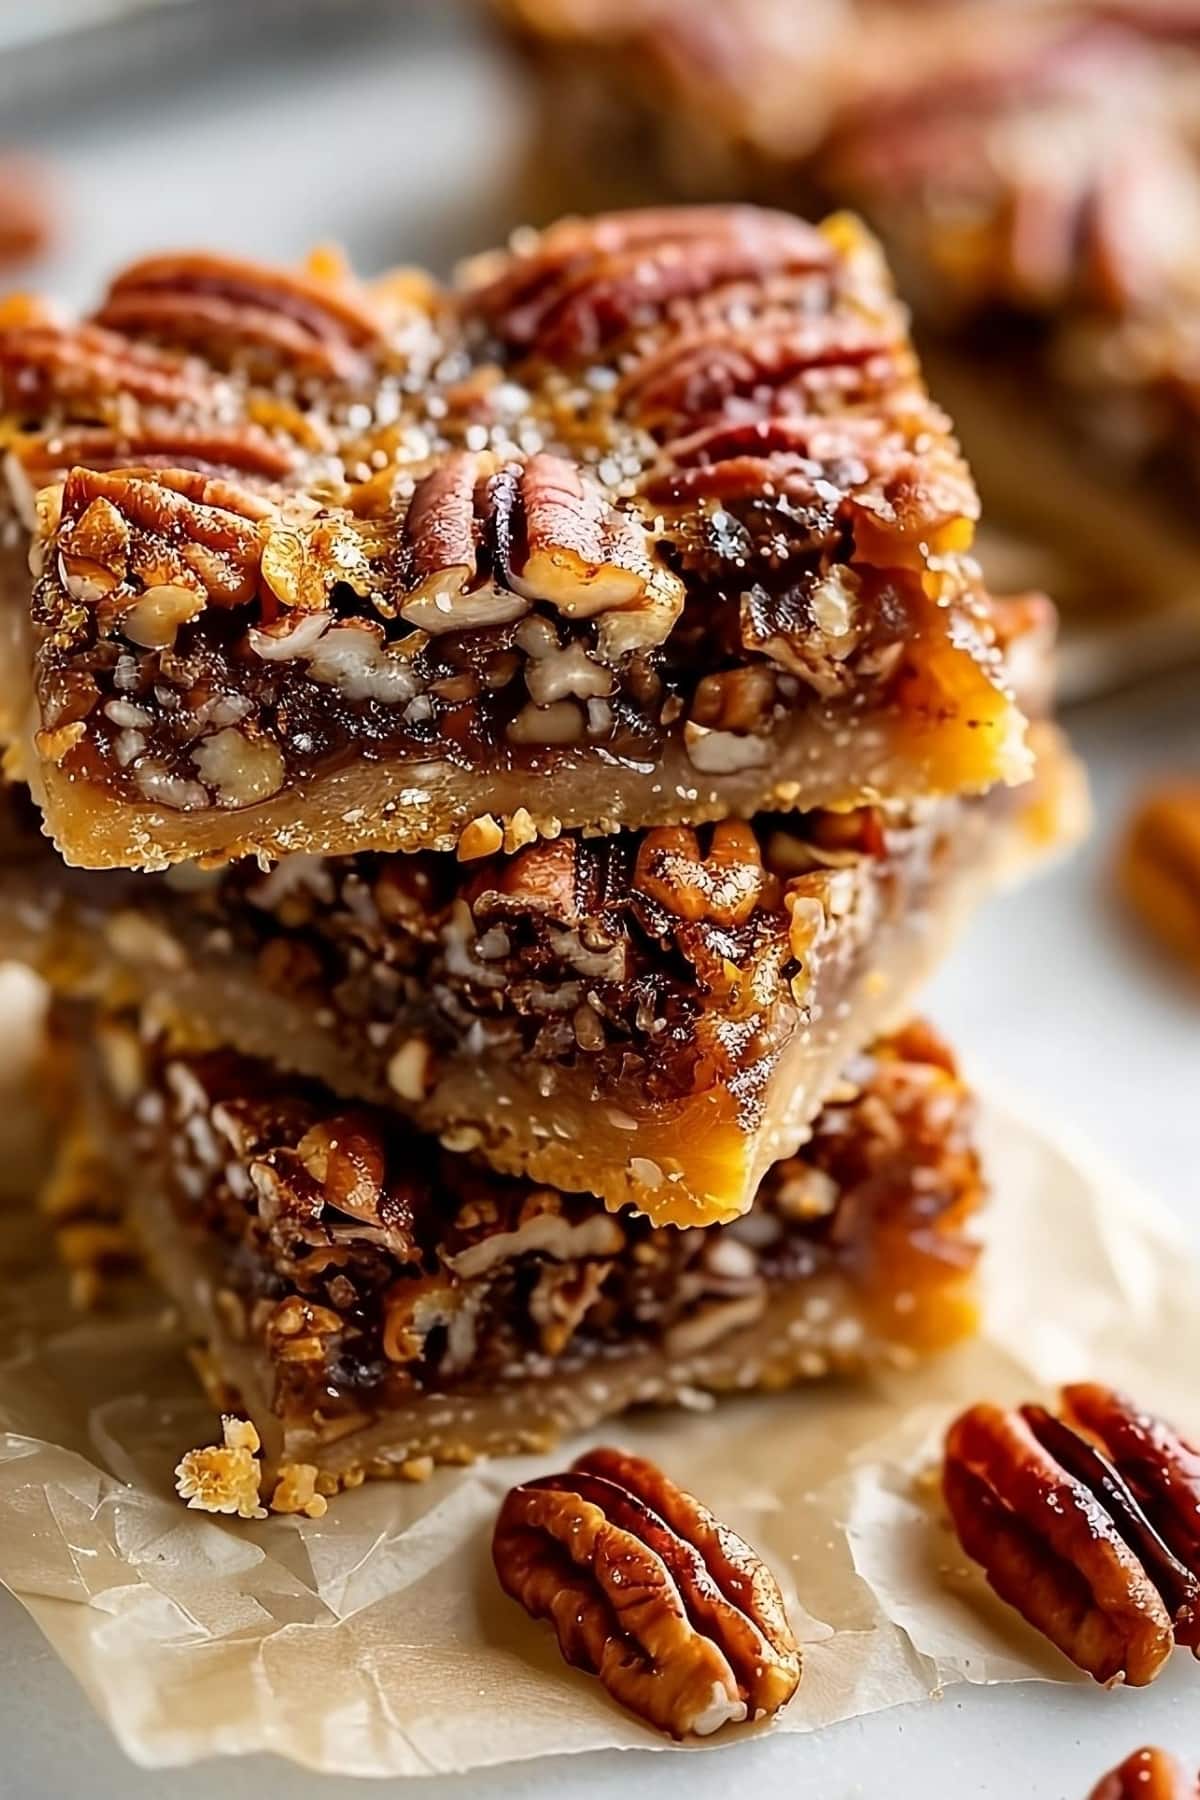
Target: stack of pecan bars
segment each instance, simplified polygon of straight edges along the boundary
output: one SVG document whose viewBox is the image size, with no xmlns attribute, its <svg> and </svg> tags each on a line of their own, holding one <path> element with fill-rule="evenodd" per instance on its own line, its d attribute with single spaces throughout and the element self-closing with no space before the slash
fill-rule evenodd
<svg viewBox="0 0 1200 1800">
<path fill-rule="evenodd" d="M 568 221 L 469 263 L 449 289 L 411 272 L 363 285 L 327 256 L 297 274 L 200 255 L 163 256 L 126 270 L 82 323 L 19 299 L 0 316 L 0 373 L 10 509 L 5 536 L 3 700 L 10 779 L 0 950 L 37 966 L 60 997 L 82 1116 L 102 1141 L 149 1259 L 278 1463 L 315 1466 L 325 1487 L 544 1442 L 632 1404 L 785 1383 L 930 1351 L 970 1330 L 979 1176 L 967 1096 L 948 1051 L 905 1011 L 968 908 L 1003 872 L 1061 836 L 1072 767 L 1047 718 L 1052 613 L 1041 600 L 992 601 L 969 555 L 977 499 L 944 417 L 927 396 L 879 250 L 854 222 L 718 208 Z"/>
</svg>

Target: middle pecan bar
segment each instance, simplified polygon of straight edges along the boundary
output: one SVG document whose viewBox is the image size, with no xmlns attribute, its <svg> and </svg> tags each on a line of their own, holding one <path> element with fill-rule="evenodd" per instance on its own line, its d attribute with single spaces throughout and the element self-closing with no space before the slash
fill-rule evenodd
<svg viewBox="0 0 1200 1800">
<path fill-rule="evenodd" d="M 1027 777 L 1030 764 L 991 606 L 969 554 L 978 501 L 945 417 L 929 400 L 886 269 L 873 242 L 846 218 L 819 227 L 749 207 L 570 219 L 468 266 L 452 289 L 404 299 L 208 258 L 161 259 L 120 276 L 94 321 L 76 328 L 0 322 L 0 380 L 24 424 L 8 460 L 35 523 L 34 730 L 24 752 L 56 842 L 78 864 L 156 867 L 197 856 L 456 847 L 522 828 L 591 831 L 981 790 Z"/>
<path fill-rule="evenodd" d="M 475 1145 L 493 1165 L 644 1210 L 659 1222 L 702 1223 L 743 1212 L 769 1162 L 793 1150 L 844 1059 L 903 1010 L 973 900 L 1020 850 L 1027 827 L 1024 791 L 905 809 L 786 815 L 585 840 L 571 835 L 464 866 L 445 854 L 286 859 L 266 874 L 253 863 L 163 876 L 66 871 L 36 834 L 10 844 L 0 885 L 0 952 L 30 960 L 60 992 L 139 1000 L 201 1042 L 228 1045 L 327 1081 L 338 1092 L 397 1105 L 451 1143 Z M 1054 759 L 1047 756 L 1033 794 L 1042 790 Z"/>
<path fill-rule="evenodd" d="M 975 1325 L 971 1222 L 982 1192 L 968 1097 L 947 1051 L 925 1027 L 911 1026 L 852 1062 L 803 1150 L 768 1173 L 751 1214 L 731 1225 L 681 1231 L 602 1211 L 592 1199 L 496 1175 L 473 1156 L 445 1152 L 389 1111 L 345 1106 L 325 1090 L 225 1052 L 197 1055 L 139 1037 L 122 1021 L 92 1021 L 110 1116 L 105 1135 L 153 1268 L 210 1349 L 215 1373 L 251 1414 L 269 1458 L 311 1465 L 339 1480 L 406 1472 L 415 1457 L 451 1461 L 539 1446 L 635 1404 L 787 1383 L 914 1358 L 958 1340 Z"/>
</svg>

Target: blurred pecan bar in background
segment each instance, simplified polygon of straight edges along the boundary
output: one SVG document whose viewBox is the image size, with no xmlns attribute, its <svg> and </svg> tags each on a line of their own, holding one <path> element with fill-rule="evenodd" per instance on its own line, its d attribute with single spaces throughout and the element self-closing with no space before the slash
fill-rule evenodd
<svg viewBox="0 0 1200 1800">
<path fill-rule="evenodd" d="M 945 416 L 930 402 L 876 245 L 844 217 L 815 228 L 786 215 L 733 206 L 564 222 L 469 264 L 448 291 L 411 277 L 364 290 L 337 268 L 292 275 L 201 257 L 160 258 L 121 275 L 92 321 L 62 324 L 29 307 L 0 333 L 14 500 L 35 529 L 31 683 L 8 710 L 35 713 L 17 753 L 63 855 L 80 865 L 157 867 L 195 857 L 426 847 L 482 855 L 521 834 L 557 834 L 978 791 L 1027 777 L 1031 766 L 992 607 L 968 552 L 979 506 Z"/>
<path fill-rule="evenodd" d="M 498 0 L 535 73 L 542 116 L 534 180 L 550 210 L 674 199 L 758 199 L 808 212 L 849 204 L 879 232 L 914 312 L 933 387 L 952 412 L 981 486 L 988 518 L 1032 531 L 1081 566 L 1080 605 L 1197 615 L 1195 322 L 1200 295 L 1200 12 L 1192 0 L 940 0 L 845 0 L 810 8 L 752 0 Z"/>
<path fill-rule="evenodd" d="M 850 1063 L 802 1151 L 767 1174 L 752 1214 L 730 1226 L 657 1230 L 644 1216 L 607 1214 L 594 1200 L 495 1175 L 475 1157 L 448 1152 L 388 1111 L 349 1107 L 326 1091 L 229 1053 L 195 1054 L 144 1038 L 120 1021 L 90 1020 L 110 1116 L 106 1143 L 125 1175 L 133 1221 L 156 1272 L 210 1352 L 215 1373 L 255 1421 L 269 1459 L 311 1465 L 342 1480 L 402 1473 L 418 1459 L 467 1462 L 477 1455 L 536 1448 L 636 1403 L 675 1401 L 691 1392 L 778 1388 L 806 1378 L 910 1359 L 956 1341 L 975 1325 L 971 1220 L 982 1194 L 968 1098 L 947 1051 L 924 1027 L 912 1026 Z"/>
<path fill-rule="evenodd" d="M 464 865 L 447 852 L 289 858 L 265 874 L 253 860 L 207 872 L 188 868 L 155 875 L 68 871 L 14 806 L 0 877 L 0 952 L 33 964 L 60 993 L 142 1005 L 195 1043 L 227 1045 L 322 1080 L 341 1093 L 401 1107 L 424 1129 L 476 1148 L 496 1167 L 640 1208 L 659 1223 L 711 1223 L 746 1210 L 770 1162 L 793 1151 L 843 1063 L 870 1037 L 902 1017 L 973 903 L 995 882 L 1074 830 L 1074 766 L 1046 726 L 1038 726 L 1038 776 L 1029 788 L 914 807 L 787 815 L 585 839 L 570 835 Z"/>
</svg>

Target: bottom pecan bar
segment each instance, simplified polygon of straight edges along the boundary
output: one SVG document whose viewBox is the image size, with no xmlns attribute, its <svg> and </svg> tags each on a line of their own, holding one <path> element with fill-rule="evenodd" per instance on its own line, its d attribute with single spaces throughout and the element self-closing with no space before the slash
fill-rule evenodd
<svg viewBox="0 0 1200 1800">
<path fill-rule="evenodd" d="M 749 1215 L 725 1227 L 655 1228 L 643 1215 L 606 1213 L 596 1201 L 495 1174 L 475 1157 L 446 1150 L 389 1111 L 348 1107 L 323 1090 L 229 1053 L 179 1054 L 111 1020 L 97 1028 L 109 1112 L 108 1143 L 126 1166 L 133 1220 L 157 1273 L 260 1430 L 268 1462 L 311 1463 L 340 1480 L 399 1473 L 416 1459 L 458 1460 L 543 1445 L 638 1402 L 683 1400 L 697 1392 L 766 1388 L 935 1350 L 973 1328 L 976 1249 L 967 1232 L 982 1191 L 968 1098 L 946 1049 L 923 1027 L 911 1026 L 852 1063 L 802 1151 L 770 1172 Z"/>
</svg>

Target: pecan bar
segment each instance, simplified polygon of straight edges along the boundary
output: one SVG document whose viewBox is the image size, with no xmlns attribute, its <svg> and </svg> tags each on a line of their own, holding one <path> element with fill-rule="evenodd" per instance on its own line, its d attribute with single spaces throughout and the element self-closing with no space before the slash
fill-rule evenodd
<svg viewBox="0 0 1200 1800">
<path fill-rule="evenodd" d="M 394 1474 L 424 1458 L 450 1461 L 538 1446 L 634 1404 L 789 1383 L 931 1353 L 973 1329 L 975 1247 L 968 1230 L 982 1190 L 970 1129 L 971 1105 L 947 1050 L 924 1028 L 912 1026 L 851 1063 L 803 1150 L 768 1173 L 752 1214 L 732 1225 L 681 1231 L 491 1171 L 475 1156 L 448 1152 L 388 1111 L 346 1105 L 328 1092 L 229 1053 L 191 1054 L 112 1020 L 91 1023 L 111 1115 L 106 1144 L 126 1174 L 134 1224 L 160 1277 L 258 1428 L 268 1456 L 346 1479 Z"/>
<path fill-rule="evenodd" d="M 1032 788 L 911 809 L 787 815 L 585 839 L 570 835 L 466 864 L 445 853 L 285 859 L 266 874 L 255 863 L 154 875 L 66 871 L 37 834 L 13 831 L 0 878 L 0 952 L 32 963 L 61 993 L 143 1003 L 199 1044 L 227 1045 L 321 1079 L 339 1093 L 401 1107 L 424 1129 L 477 1148 L 494 1166 L 647 1211 L 658 1223 L 709 1223 L 745 1211 L 770 1161 L 794 1150 L 845 1058 L 902 1013 L 975 899 L 1003 873 L 1069 830 L 1053 785 L 1074 766 L 1048 746 Z"/>
<path fill-rule="evenodd" d="M 553 206 L 745 196 L 807 210 L 851 205 L 879 232 L 915 309 L 934 387 L 957 419 L 989 514 L 1054 544 L 1084 577 L 1076 599 L 1092 611 L 1159 613 L 1165 628 L 1195 611 L 1195 473 L 1199 418 L 1194 370 L 1200 236 L 1200 35 L 1195 7 L 1134 0 L 945 1 L 935 6 L 868 0 L 823 9 L 798 32 L 788 9 L 757 0 L 716 7 L 631 0 L 500 0 L 535 71 L 542 113 L 536 183 L 554 182 Z"/>
<path fill-rule="evenodd" d="M 20 752 L 63 854 L 81 865 L 160 867 L 185 858 L 486 846 L 523 817 L 543 836 L 983 790 L 1028 776 L 1029 758 L 993 610 L 968 552 L 979 507 L 946 418 L 930 401 L 876 245 L 845 217 L 814 227 L 788 215 L 734 206 L 568 220 L 469 263 L 449 290 L 393 281 L 362 290 L 343 272 L 290 275 L 209 258 L 160 258 L 121 274 L 92 321 L 53 325 L 37 314 L 0 332 L 0 381 L 22 421 L 8 458 L 17 498 L 34 528 L 33 729 Z"/>
</svg>

